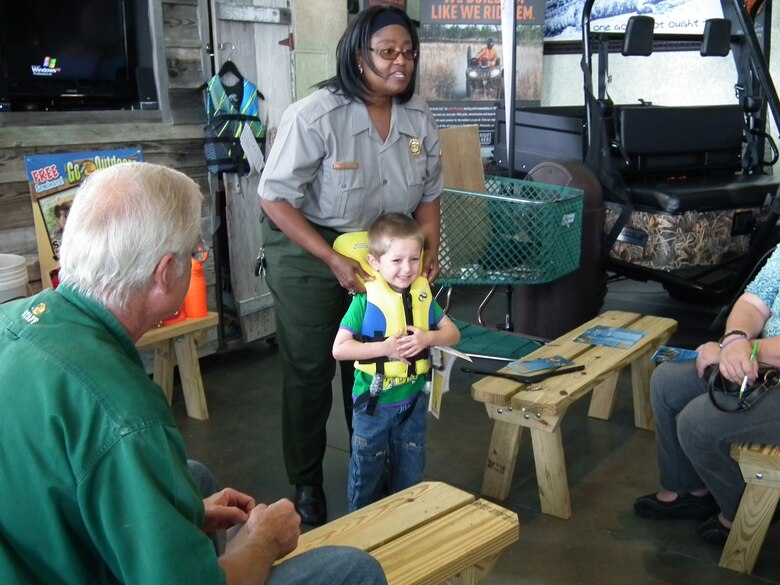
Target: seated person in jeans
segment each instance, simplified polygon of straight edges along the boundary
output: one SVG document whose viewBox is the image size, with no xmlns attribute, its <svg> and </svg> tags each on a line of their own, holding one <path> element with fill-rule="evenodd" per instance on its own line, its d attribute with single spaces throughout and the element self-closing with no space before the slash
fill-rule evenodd
<svg viewBox="0 0 780 585">
<path fill-rule="evenodd" d="M 316 549 L 275 566 L 275 562 L 296 548 L 301 520 L 288 499 L 265 505 L 229 487 L 203 499 L 190 472 L 184 444 L 162 390 L 148 378 L 134 343 L 180 306 L 189 285 L 192 255 L 201 241 L 201 194 L 197 184 L 182 173 L 149 163 L 123 163 L 97 171 L 79 188 L 63 238 L 59 288 L 0 305 L 0 459 L 8 463 L 0 475 L 0 584 L 157 584 L 174 585 L 351 584 L 380 585 L 387 582 L 378 563 L 364 552 L 343 546 Z M 207 533 L 245 523 L 247 542 L 219 559 Z M 211 491 L 214 485 L 205 477 L 200 489 Z"/>
<path fill-rule="evenodd" d="M 377 275 L 365 284 L 366 292 L 355 296 L 342 322 L 333 346 L 333 356 L 339 360 L 355 360 L 356 369 L 353 390 L 353 433 L 348 485 L 348 510 L 353 511 L 382 498 L 385 469 L 390 469 L 389 492 L 394 493 L 422 481 L 425 458 L 425 440 L 427 401 L 424 391 L 429 366 L 428 349 L 434 345 L 447 346 L 458 342 L 461 333 L 433 298 L 428 282 L 420 273 L 424 237 L 421 227 L 412 219 L 402 214 L 390 213 L 378 218 L 368 230 L 368 262 Z"/>
<path fill-rule="evenodd" d="M 780 360 L 780 247 L 737 301 L 728 317 L 724 334 L 718 342 L 711 341 L 700 346 L 696 361 L 662 363 L 654 372 L 651 383 L 651 399 L 656 421 L 657 456 L 660 473 L 660 491 L 638 498 L 633 506 L 637 515 L 652 519 L 686 519 L 706 520 L 699 530 L 700 538 L 719 547 L 724 545 L 736 514 L 745 485 L 738 465 L 729 455 L 731 444 L 737 442 L 780 443 L 780 392 L 768 392 L 754 408 L 736 413 L 722 412 L 713 405 L 708 395 L 708 367 L 718 367 L 723 378 L 738 384 L 747 376 L 749 384 L 756 380 L 759 363 L 778 366 Z M 755 358 L 751 360 L 754 343 L 761 338 Z"/>
</svg>

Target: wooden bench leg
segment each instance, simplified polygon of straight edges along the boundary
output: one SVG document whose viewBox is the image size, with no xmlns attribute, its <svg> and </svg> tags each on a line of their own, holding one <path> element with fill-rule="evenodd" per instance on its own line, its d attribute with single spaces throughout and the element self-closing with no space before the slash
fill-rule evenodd
<svg viewBox="0 0 780 585">
<path fill-rule="evenodd" d="M 475 569 L 473 566 L 464 570 L 451 578 L 444 581 L 443 585 L 476 585 L 479 583 L 479 579 L 477 578 Z"/>
<path fill-rule="evenodd" d="M 481 493 L 486 496 L 499 500 L 504 500 L 508 497 L 514 472 L 523 427 L 518 425 L 498 420 L 495 420 L 482 484 Z"/>
<path fill-rule="evenodd" d="M 588 415 L 591 417 L 603 420 L 609 420 L 612 415 L 614 407 L 617 387 L 620 372 L 618 371 L 611 375 L 600 384 L 593 389 Z"/>
<path fill-rule="evenodd" d="M 560 425 L 556 425 L 552 432 L 531 428 L 531 434 L 542 512 L 551 515 L 564 519 L 571 518 L 571 506 Z"/>
<path fill-rule="evenodd" d="M 650 380 L 655 365 L 650 358 L 654 349 L 652 349 L 638 356 L 631 364 L 631 377 L 633 396 L 635 427 L 647 430 L 654 431 L 655 425 L 654 417 L 651 404 L 650 391 Z"/>
<path fill-rule="evenodd" d="M 647 430 L 654 431 L 654 417 L 650 397 L 650 380 L 654 366 L 650 358 L 654 349 L 641 354 L 630 364 L 634 410 L 635 427 Z M 620 372 L 618 371 L 610 376 L 600 384 L 594 388 L 588 413 L 590 417 L 606 420 L 610 419 L 613 412 Z"/>
<path fill-rule="evenodd" d="M 775 509 L 780 498 L 780 491 L 778 487 L 748 483 L 742 497 L 734 523 L 720 559 L 719 566 L 740 572 L 751 573 L 753 569 L 762 546 Z"/>
<path fill-rule="evenodd" d="M 493 555 L 476 563 L 472 566 L 444 582 L 444 585 L 477 585 L 483 581 L 490 573 L 498 560 L 500 555 Z"/>
<path fill-rule="evenodd" d="M 474 577 L 475 583 L 479 583 L 489 575 L 501 555 L 497 554 L 484 559 L 473 566 Z"/>
<path fill-rule="evenodd" d="M 186 408 L 188 416 L 201 420 L 208 420 L 208 411 L 195 342 L 192 335 L 188 334 L 177 338 L 174 343 Z"/>
<path fill-rule="evenodd" d="M 155 345 L 154 354 L 154 360 L 153 379 L 163 390 L 169 405 L 172 401 L 174 370 L 174 354 L 171 340 L 164 340 Z"/>
</svg>

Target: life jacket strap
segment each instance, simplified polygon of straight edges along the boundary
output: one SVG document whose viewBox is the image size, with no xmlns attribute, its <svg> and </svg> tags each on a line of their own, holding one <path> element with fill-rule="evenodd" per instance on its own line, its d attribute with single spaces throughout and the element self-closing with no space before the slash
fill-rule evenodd
<svg viewBox="0 0 780 585">
<path fill-rule="evenodd" d="M 366 409 L 366 413 L 373 417 L 375 412 L 377 401 L 373 401 L 373 407 L 372 404 L 372 398 L 369 392 L 367 392 L 357 397 L 354 401 L 353 408 L 358 408 L 368 401 L 368 405 Z M 408 420 L 420 396 L 424 392 L 418 392 L 414 397 L 407 410 L 405 411 L 403 416 L 400 421 L 401 424 Z"/>
</svg>

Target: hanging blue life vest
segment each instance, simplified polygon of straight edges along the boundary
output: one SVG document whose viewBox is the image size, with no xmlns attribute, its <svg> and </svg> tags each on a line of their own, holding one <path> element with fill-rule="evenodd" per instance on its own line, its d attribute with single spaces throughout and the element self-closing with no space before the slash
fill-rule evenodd
<svg viewBox="0 0 780 585">
<path fill-rule="evenodd" d="M 245 124 L 248 124 L 255 138 L 264 151 L 266 128 L 259 116 L 259 93 L 256 86 L 243 78 L 240 107 L 234 103 L 222 83 L 219 75 L 215 75 L 206 84 L 206 98 L 207 124 L 205 128 L 204 151 L 209 172 L 214 173 L 224 172 L 239 173 L 247 173 L 250 168 L 239 140 Z"/>
</svg>

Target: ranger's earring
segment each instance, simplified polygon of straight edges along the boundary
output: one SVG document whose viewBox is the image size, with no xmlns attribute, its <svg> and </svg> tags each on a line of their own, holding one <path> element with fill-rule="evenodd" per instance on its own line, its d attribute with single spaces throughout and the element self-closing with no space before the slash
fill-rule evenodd
<svg viewBox="0 0 780 585">
<path fill-rule="evenodd" d="M 363 75 L 363 69 L 361 65 L 359 63 L 358 66 L 358 70 L 360 75 Z"/>
</svg>

